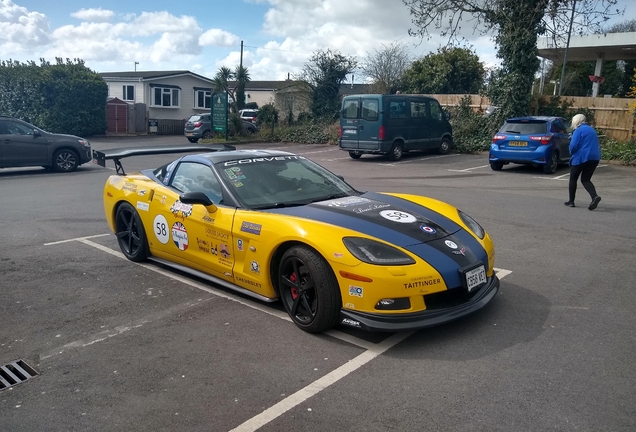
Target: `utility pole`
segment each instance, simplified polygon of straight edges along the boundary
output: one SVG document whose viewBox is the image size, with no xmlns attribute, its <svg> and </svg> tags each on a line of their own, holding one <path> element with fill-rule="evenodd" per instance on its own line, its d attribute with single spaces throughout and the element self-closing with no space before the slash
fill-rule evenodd
<svg viewBox="0 0 636 432">
<path fill-rule="evenodd" d="M 136 73 L 137 65 L 140 63 L 136 61 L 135 61 L 134 64 L 134 69 Z"/>
<path fill-rule="evenodd" d="M 240 67 L 242 70 L 243 53 L 243 42 L 241 39 L 241 43 L 240 60 Z"/>
</svg>

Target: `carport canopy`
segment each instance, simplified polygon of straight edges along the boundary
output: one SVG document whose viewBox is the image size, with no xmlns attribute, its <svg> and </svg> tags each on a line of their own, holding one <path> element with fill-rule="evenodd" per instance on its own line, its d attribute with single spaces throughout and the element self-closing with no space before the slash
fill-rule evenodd
<svg viewBox="0 0 636 432">
<path fill-rule="evenodd" d="M 596 61 L 595 76 L 600 77 L 602 73 L 603 61 L 626 60 L 636 60 L 636 32 L 625 32 L 623 33 L 609 33 L 578 36 L 572 36 L 570 42 L 567 54 L 567 61 Z M 538 55 L 543 58 L 556 62 L 562 62 L 565 54 L 565 46 L 558 47 L 552 38 L 541 38 L 537 41 Z M 592 96 L 597 98 L 600 83 L 598 82 L 592 82 Z"/>
</svg>

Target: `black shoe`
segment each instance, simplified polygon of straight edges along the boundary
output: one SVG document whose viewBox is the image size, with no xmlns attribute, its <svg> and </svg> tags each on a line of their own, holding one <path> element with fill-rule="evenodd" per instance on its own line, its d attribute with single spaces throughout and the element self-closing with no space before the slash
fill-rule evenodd
<svg viewBox="0 0 636 432">
<path fill-rule="evenodd" d="M 575 207 L 575 205 L 573 201 L 568 201 L 563 204 L 566 206 L 571 207 Z"/>
<path fill-rule="evenodd" d="M 593 210 L 597 208 L 598 205 L 601 200 L 601 198 L 600 196 L 596 196 L 592 201 L 588 207 L 589 210 Z"/>
</svg>

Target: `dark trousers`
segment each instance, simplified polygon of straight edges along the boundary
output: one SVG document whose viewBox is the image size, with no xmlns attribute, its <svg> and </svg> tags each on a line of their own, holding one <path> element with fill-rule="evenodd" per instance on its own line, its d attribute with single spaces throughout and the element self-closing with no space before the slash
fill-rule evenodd
<svg viewBox="0 0 636 432">
<path fill-rule="evenodd" d="M 578 177 L 581 176 L 581 183 L 589 194 L 592 200 L 597 196 L 595 187 L 591 181 L 591 178 L 595 170 L 599 163 L 599 161 L 588 161 L 578 165 L 574 165 L 570 167 L 569 190 L 569 201 L 574 203 L 577 187 Z"/>
</svg>

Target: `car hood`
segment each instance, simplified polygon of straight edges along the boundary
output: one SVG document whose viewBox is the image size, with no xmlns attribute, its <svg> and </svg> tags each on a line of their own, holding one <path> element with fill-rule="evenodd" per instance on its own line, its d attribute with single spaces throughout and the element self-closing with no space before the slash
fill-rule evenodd
<svg viewBox="0 0 636 432">
<path fill-rule="evenodd" d="M 457 269 L 481 262 L 487 263 L 487 254 L 483 247 L 474 237 L 455 222 L 447 217 L 428 208 L 404 199 L 392 196 L 369 192 L 359 196 L 354 196 L 324 201 L 305 206 L 266 210 L 269 212 L 299 217 L 331 224 L 374 237 L 403 248 L 418 256 L 433 266 L 442 274 L 448 287 L 456 287 L 461 284 Z"/>
</svg>

